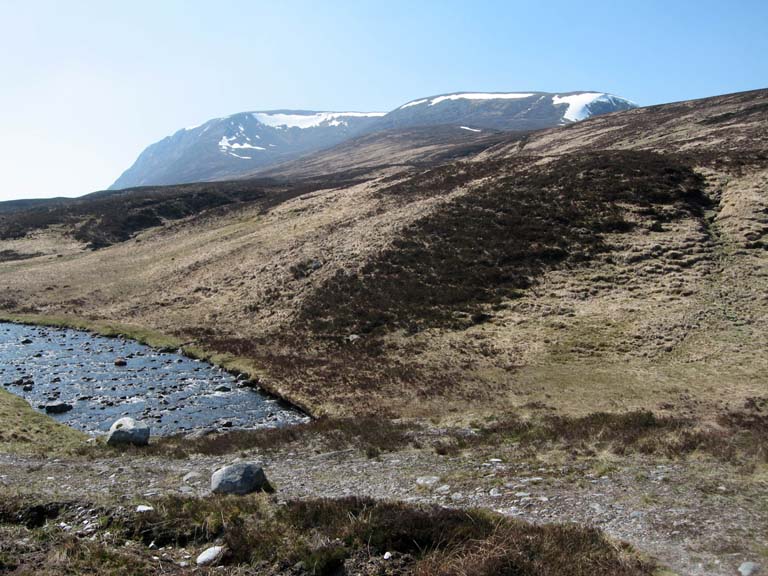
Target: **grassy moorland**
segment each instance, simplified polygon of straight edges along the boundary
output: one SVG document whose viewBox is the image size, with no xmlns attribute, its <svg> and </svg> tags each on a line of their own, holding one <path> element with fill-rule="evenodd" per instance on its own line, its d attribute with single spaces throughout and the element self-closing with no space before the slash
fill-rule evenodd
<svg viewBox="0 0 768 576">
<path fill-rule="evenodd" d="M 102 196 L 64 208 L 40 207 L 2 216 L 0 249 L 15 256 L 0 263 L 0 308 L 7 317 L 57 317 L 88 328 L 115 324 L 163 336 L 258 377 L 263 385 L 316 414 L 384 413 L 391 416 L 456 420 L 541 405 L 566 415 L 642 410 L 709 419 L 763 394 L 768 370 L 765 355 L 765 216 L 766 150 L 763 115 L 757 113 L 766 93 L 760 91 L 598 117 L 571 127 L 490 140 L 484 150 L 464 150 L 465 158 L 427 162 L 417 154 L 409 165 L 399 144 L 398 164 L 382 165 L 381 142 L 361 143 L 354 170 L 326 175 L 307 173 L 307 162 L 300 163 L 301 183 L 292 185 L 290 164 L 270 181 L 161 189 Z M 122 212 L 153 211 L 154 225 L 136 227 L 113 214 L 125 197 L 136 201 Z M 228 202 L 205 200 L 219 185 Z M 330 151 L 322 156 L 339 169 L 344 161 Z M 365 145 L 375 149 L 370 166 L 365 166 Z"/>
<path fill-rule="evenodd" d="M 23 572 L 162 571 L 184 573 L 191 554 L 212 542 L 227 544 L 229 573 L 317 574 L 352 573 L 375 574 L 649 574 L 656 568 L 619 541 L 623 540 L 685 573 L 731 574 L 738 559 L 761 558 L 760 542 L 768 526 L 765 506 L 768 313 L 765 284 L 768 273 L 768 140 L 764 110 L 768 92 L 757 91 L 598 117 L 569 127 L 522 135 L 495 135 L 486 143 L 423 155 L 389 135 L 275 169 L 270 180 L 148 189 L 0 212 L 0 318 L 123 334 L 160 347 L 173 347 L 241 372 L 319 418 L 292 430 L 219 434 L 195 440 L 177 437 L 158 440 L 145 450 L 115 451 L 56 425 L 8 393 L 0 393 L 3 422 L 3 543 L 0 567 Z M 239 457 L 265 459 L 278 494 L 241 500 L 209 499 L 203 484 L 180 492 L 180 479 Z M 32 513 L 73 523 L 86 508 L 98 522 L 94 540 L 28 521 Z M 156 513 L 137 518 L 127 506 L 151 498 Z M 603 527 L 609 538 L 589 528 L 557 526 L 569 521 Z"/>
</svg>

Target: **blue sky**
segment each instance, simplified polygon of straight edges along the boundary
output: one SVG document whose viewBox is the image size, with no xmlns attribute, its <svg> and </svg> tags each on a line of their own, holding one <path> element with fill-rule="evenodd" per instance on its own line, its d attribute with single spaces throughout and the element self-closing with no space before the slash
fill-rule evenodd
<svg viewBox="0 0 768 576">
<path fill-rule="evenodd" d="M 72 196 L 107 187 L 135 158 L 144 147 L 182 127 L 243 110 L 285 108 L 331 110 L 386 111 L 417 97 L 455 91 L 598 90 L 617 94 L 646 105 L 768 86 L 768 1 L 651 0 L 619 2 L 452 0 L 322 1 L 77 1 L 0 0 L 0 200 L 21 197 Z"/>
</svg>

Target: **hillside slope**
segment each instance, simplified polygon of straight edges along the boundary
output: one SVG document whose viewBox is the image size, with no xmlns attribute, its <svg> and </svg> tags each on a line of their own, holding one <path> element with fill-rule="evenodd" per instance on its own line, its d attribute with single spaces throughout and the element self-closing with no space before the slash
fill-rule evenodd
<svg viewBox="0 0 768 576">
<path fill-rule="evenodd" d="M 336 155 L 326 182 L 311 165 L 312 185 L 281 196 L 275 190 L 212 210 L 187 213 L 104 249 L 90 252 L 70 236 L 77 223 L 65 222 L 2 241 L 0 248 L 31 256 L 0 264 L 1 308 L 7 314 L 29 313 L 102 319 L 145 326 L 210 350 L 241 357 L 269 386 L 317 413 L 432 416 L 459 420 L 511 410 L 579 414 L 642 408 L 709 419 L 764 396 L 768 379 L 768 301 L 766 297 L 768 205 L 768 91 L 757 91 L 617 113 L 527 135 L 510 134 L 453 148 L 463 159 L 439 155 L 425 165 L 422 148 L 409 160 L 407 149 L 397 147 L 397 163 L 382 163 L 387 147 L 381 137 L 360 141 L 350 158 L 355 170 L 340 180 L 343 154 Z"/>
</svg>

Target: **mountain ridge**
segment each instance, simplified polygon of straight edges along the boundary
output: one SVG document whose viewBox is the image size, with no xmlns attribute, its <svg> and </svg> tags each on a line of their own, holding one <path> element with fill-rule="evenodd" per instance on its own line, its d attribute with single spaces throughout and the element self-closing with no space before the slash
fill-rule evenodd
<svg viewBox="0 0 768 576">
<path fill-rule="evenodd" d="M 132 165 L 109 188 L 113 190 L 139 186 L 173 184 L 230 179 L 254 173 L 265 168 L 340 144 L 357 136 L 390 129 L 445 125 L 455 125 L 462 130 L 478 132 L 485 130 L 536 130 L 579 121 L 594 115 L 637 107 L 632 101 L 603 92 L 577 92 L 556 93 L 536 92 L 455 92 L 410 101 L 389 112 L 339 112 L 283 109 L 239 112 L 228 116 L 211 119 L 196 126 L 181 129 L 146 148 Z"/>
</svg>

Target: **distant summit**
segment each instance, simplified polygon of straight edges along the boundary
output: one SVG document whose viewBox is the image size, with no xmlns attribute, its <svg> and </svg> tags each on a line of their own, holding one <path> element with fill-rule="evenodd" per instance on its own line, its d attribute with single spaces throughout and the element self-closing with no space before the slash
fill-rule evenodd
<svg viewBox="0 0 768 576">
<path fill-rule="evenodd" d="M 407 103 L 386 115 L 378 125 L 389 127 L 409 127 L 423 125 L 452 124 L 460 123 L 468 128 L 504 130 L 536 130 L 583 120 L 592 116 L 638 107 L 633 102 L 613 95 L 597 92 L 574 92 L 557 94 L 538 92 L 486 93 L 460 92 L 415 100 Z"/>
<path fill-rule="evenodd" d="M 272 165 L 339 144 L 356 136 L 383 130 L 424 126 L 453 125 L 471 132 L 487 130 L 534 130 L 572 123 L 597 115 L 637 107 L 631 101 L 610 94 L 595 92 L 544 93 L 539 92 L 488 93 L 460 92 L 413 100 L 390 112 L 339 112 L 282 110 L 245 112 L 210 120 L 200 125 L 182 129 L 145 149 L 133 165 L 118 178 L 110 189 L 228 179 L 245 176 Z"/>
<path fill-rule="evenodd" d="M 210 120 L 200 125 L 182 129 L 145 149 L 133 165 L 120 176 L 110 189 L 117 189 L 140 186 L 172 184 L 233 178 L 273 164 L 324 148 L 331 147 L 368 129 L 387 113 L 331 112 L 277 110 L 273 111 L 245 112 Z"/>
</svg>

